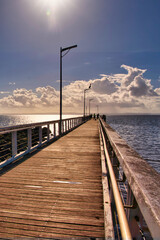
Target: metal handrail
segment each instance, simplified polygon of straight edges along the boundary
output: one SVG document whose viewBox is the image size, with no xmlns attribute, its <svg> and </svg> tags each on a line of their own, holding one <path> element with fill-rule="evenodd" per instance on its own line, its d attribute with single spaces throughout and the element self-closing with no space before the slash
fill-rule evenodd
<svg viewBox="0 0 160 240">
<path fill-rule="evenodd" d="M 116 179 L 112 165 L 108 151 L 106 145 L 106 143 L 103 131 L 102 125 L 100 124 L 100 129 L 103 142 L 104 147 L 104 151 L 107 163 L 109 174 L 111 180 L 112 188 L 113 193 L 116 207 L 119 221 L 121 234 L 123 239 L 126 240 L 131 240 L 132 238 L 130 230 L 127 219 L 123 205 L 120 193 L 118 187 Z M 101 119 L 100 122 L 101 123 Z"/>
</svg>

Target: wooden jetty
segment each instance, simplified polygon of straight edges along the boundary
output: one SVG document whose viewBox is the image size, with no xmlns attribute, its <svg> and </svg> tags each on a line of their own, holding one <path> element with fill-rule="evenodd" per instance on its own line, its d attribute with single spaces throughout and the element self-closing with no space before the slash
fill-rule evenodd
<svg viewBox="0 0 160 240">
<path fill-rule="evenodd" d="M 53 121 L 0 128 L 0 239 L 20 239 L 85 240 L 102 240 L 123 239 L 127 240 L 136 239 L 160 239 L 160 184 L 160 175 L 125 142 L 101 117 L 96 121 L 89 116 L 85 118 L 81 117 L 62 120 L 61 130 L 59 120 Z"/>
<path fill-rule="evenodd" d="M 98 126 L 98 121 L 91 120 L 48 146 L 26 158 L 21 163 L 16 165 L 1 175 L 0 180 L 0 238 L 5 239 L 82 239 L 104 239 L 105 236 L 104 225 L 103 193 L 102 184 L 101 153 Z"/>
</svg>

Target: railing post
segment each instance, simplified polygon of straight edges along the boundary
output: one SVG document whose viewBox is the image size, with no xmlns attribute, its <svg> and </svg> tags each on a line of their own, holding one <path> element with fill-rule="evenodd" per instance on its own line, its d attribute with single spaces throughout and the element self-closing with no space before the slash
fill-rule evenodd
<svg viewBox="0 0 160 240">
<path fill-rule="evenodd" d="M 119 178 L 119 170 L 118 169 L 119 165 L 119 161 L 118 161 L 116 156 L 113 150 L 111 150 L 111 159 L 114 172 L 117 179 Z"/>
<path fill-rule="evenodd" d="M 56 123 L 54 123 L 54 137 L 56 137 Z"/>
<path fill-rule="evenodd" d="M 27 130 L 28 138 L 28 150 L 29 152 L 32 146 L 32 129 L 31 128 Z"/>
<path fill-rule="evenodd" d="M 57 131 L 59 136 L 60 136 L 60 122 L 59 120 L 58 125 Z"/>
<path fill-rule="evenodd" d="M 64 119 L 62 122 L 62 126 L 63 132 L 64 134 Z"/>
<path fill-rule="evenodd" d="M 39 129 L 39 145 L 43 144 L 42 143 L 42 126 L 40 126 Z"/>
<path fill-rule="evenodd" d="M 69 120 L 67 120 L 67 130 L 69 130 Z"/>
<path fill-rule="evenodd" d="M 67 120 L 65 120 L 65 132 L 67 132 Z"/>
<path fill-rule="evenodd" d="M 50 137 L 50 133 L 49 124 L 47 126 L 47 141 L 49 141 Z"/>
<path fill-rule="evenodd" d="M 129 224 L 132 236 L 137 239 L 140 237 L 140 228 L 143 228 L 143 217 L 137 204 L 135 204 L 135 202 L 133 194 L 131 189 L 128 183 L 127 199 L 126 204 L 128 206 L 133 206 L 126 209 L 126 214 Z"/>
<path fill-rule="evenodd" d="M 17 154 L 17 131 L 13 131 L 15 132 L 12 132 L 12 157 L 16 156 Z"/>
</svg>

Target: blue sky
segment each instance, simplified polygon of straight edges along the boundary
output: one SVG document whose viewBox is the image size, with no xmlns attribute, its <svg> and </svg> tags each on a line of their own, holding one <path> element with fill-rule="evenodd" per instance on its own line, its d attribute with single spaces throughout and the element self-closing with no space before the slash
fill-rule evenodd
<svg viewBox="0 0 160 240">
<path fill-rule="evenodd" d="M 102 105 L 102 111 L 111 111 L 113 104 L 115 108 L 113 112 L 124 113 L 149 113 L 150 111 L 144 103 L 148 101 L 156 102 L 153 113 L 159 113 L 160 99 L 159 101 L 160 75 L 160 7 L 160 0 L 45 0 L 0 0 L 0 103 L 2 112 L 12 112 L 13 108 L 18 113 L 24 112 L 31 113 L 38 106 L 37 113 L 42 111 L 43 107 L 47 108 L 46 113 L 51 112 L 50 107 L 43 93 L 49 91 L 52 104 L 58 104 L 59 84 L 59 51 L 60 47 L 66 47 L 75 44 L 79 45 L 76 49 L 72 49 L 63 59 L 63 86 L 69 87 L 67 91 L 72 91 L 73 84 L 77 85 L 77 80 L 79 80 L 80 90 L 81 99 L 71 99 L 71 95 L 67 94 L 70 100 L 64 104 L 65 109 L 68 105 L 68 112 L 74 112 L 75 105 L 80 109 L 80 102 L 83 101 L 83 86 L 100 79 L 106 88 L 108 82 L 113 83 L 112 75 L 116 77 L 116 86 L 120 86 L 124 88 L 122 76 L 125 78 L 129 76 L 128 68 L 121 67 L 122 64 L 132 68 L 132 73 L 136 68 L 141 70 L 146 69 L 142 77 L 142 71 L 138 72 L 131 84 L 141 89 L 142 96 L 132 95 L 132 90 L 127 100 L 122 96 L 122 92 L 114 92 L 121 97 L 113 103 L 115 96 L 112 96 L 113 92 L 109 93 L 104 97 L 105 93 L 97 95 L 96 89 L 90 93 L 89 97 L 95 97 L 95 103 Z M 119 107 L 128 101 L 127 104 L 136 102 L 135 107 Z M 32 91 L 34 104 L 28 101 L 28 99 Z M 138 82 L 139 75 L 144 79 L 141 79 L 142 85 Z M 132 85 L 128 89 L 126 84 L 126 91 L 133 89 Z M 41 88 L 41 92 L 37 92 L 37 88 Z M 121 82 L 117 79 L 120 74 Z M 106 80 L 100 74 L 105 75 Z M 51 89 L 56 95 L 51 93 Z M 156 92 L 151 94 L 151 90 Z M 47 86 L 52 87 L 48 90 Z M 74 102 L 73 106 L 70 105 Z"/>
</svg>

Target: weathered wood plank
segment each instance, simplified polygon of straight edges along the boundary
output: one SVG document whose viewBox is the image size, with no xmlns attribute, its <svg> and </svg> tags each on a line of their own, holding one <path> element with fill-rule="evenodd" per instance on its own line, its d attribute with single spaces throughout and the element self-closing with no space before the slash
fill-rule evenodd
<svg viewBox="0 0 160 240">
<path fill-rule="evenodd" d="M 101 160 L 98 127 L 96 121 L 92 120 L 48 146 L 39 151 L 34 155 L 12 168 L 0 177 L 0 238 L 21 239 L 39 238 L 46 239 L 89 239 L 93 238 L 104 239 L 104 223 L 103 202 L 102 181 Z"/>
</svg>

